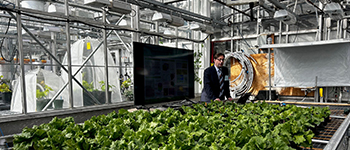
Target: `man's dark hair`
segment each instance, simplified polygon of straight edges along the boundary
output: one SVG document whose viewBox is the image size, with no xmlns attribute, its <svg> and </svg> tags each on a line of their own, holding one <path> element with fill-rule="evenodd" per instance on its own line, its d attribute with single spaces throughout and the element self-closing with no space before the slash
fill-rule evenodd
<svg viewBox="0 0 350 150">
<path fill-rule="evenodd" d="M 222 53 L 217 53 L 214 55 L 214 59 L 216 59 L 221 56 L 225 57 L 226 56 Z"/>
</svg>

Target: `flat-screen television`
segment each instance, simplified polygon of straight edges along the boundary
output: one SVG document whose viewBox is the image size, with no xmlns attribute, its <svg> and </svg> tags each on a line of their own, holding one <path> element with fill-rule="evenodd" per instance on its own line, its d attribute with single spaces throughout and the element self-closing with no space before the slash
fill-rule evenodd
<svg viewBox="0 0 350 150">
<path fill-rule="evenodd" d="M 135 42 L 133 43 L 134 65 L 134 105 L 142 105 L 181 100 L 188 98 L 194 98 L 194 64 L 193 51 L 184 49 L 175 48 L 160 46 Z"/>
</svg>

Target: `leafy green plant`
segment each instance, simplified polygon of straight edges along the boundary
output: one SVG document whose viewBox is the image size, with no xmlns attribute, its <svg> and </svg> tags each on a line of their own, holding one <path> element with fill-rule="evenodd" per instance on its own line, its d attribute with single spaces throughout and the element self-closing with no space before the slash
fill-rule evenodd
<svg viewBox="0 0 350 150">
<path fill-rule="evenodd" d="M 202 61 L 201 60 L 203 53 L 199 50 L 196 52 L 194 52 L 194 61 L 195 77 L 195 81 L 199 83 L 200 84 L 202 84 L 202 81 L 200 77 L 199 76 L 199 70 L 202 65 L 201 66 Z M 201 44 L 202 48 L 204 47 L 203 43 L 202 46 Z"/>
<path fill-rule="evenodd" d="M 36 89 L 36 97 L 37 99 L 41 99 L 45 97 L 49 94 L 50 91 L 53 91 L 53 89 L 45 84 L 44 87 L 44 91 L 43 91 L 40 89 Z"/>
<path fill-rule="evenodd" d="M 86 82 L 88 81 L 83 80 L 83 86 L 86 90 L 91 92 L 95 90 L 93 85 L 93 81 L 90 83 Z"/>
<path fill-rule="evenodd" d="M 101 81 L 99 82 L 101 90 L 104 91 L 105 91 L 105 86 L 106 88 L 105 84 L 106 85 L 104 81 Z M 108 85 L 109 89 L 115 88 L 117 86 L 113 85 Z"/>
<path fill-rule="evenodd" d="M 83 87 L 86 89 L 88 89 L 86 90 L 90 92 L 95 91 L 100 91 L 99 89 L 95 89 L 93 84 L 93 80 L 91 83 L 86 82 L 88 81 L 83 80 Z M 106 85 L 104 81 L 101 81 L 99 82 L 101 91 L 105 91 L 105 85 Z M 109 89 L 111 89 L 115 87 L 114 85 L 109 85 Z"/>
<path fill-rule="evenodd" d="M 251 103 L 244 105 L 228 102 L 223 103 L 215 101 L 207 105 L 203 104 L 195 104 L 191 107 L 187 106 L 182 106 L 181 111 L 170 108 L 164 111 L 156 110 L 150 112 L 146 111 L 139 111 L 129 112 L 124 109 L 120 109 L 118 113 L 114 112 L 107 115 L 94 116 L 82 124 L 76 124 L 72 117 L 62 119 L 54 118 L 50 123 L 23 129 L 22 133 L 18 135 L 14 135 L 14 149 L 205 149 L 203 150 L 216 149 L 253 150 L 257 149 L 272 150 L 279 149 L 288 150 L 311 146 L 311 140 L 314 134 L 310 128 L 317 126 L 318 121 L 330 116 L 330 111 L 328 107 L 321 108 L 317 107 L 303 108 L 292 105 L 287 105 L 283 107 L 265 103 Z"/>
<path fill-rule="evenodd" d="M 126 79 L 128 80 L 123 81 L 121 85 L 122 96 L 123 94 L 128 100 L 132 100 L 133 96 L 133 92 L 131 88 L 130 88 L 132 84 L 131 79 Z"/>
<path fill-rule="evenodd" d="M 4 79 L 3 80 L 3 75 L 1 75 L 0 78 L 0 92 L 3 93 L 7 92 L 11 92 L 10 86 L 8 85 L 9 81 L 8 81 Z"/>
</svg>

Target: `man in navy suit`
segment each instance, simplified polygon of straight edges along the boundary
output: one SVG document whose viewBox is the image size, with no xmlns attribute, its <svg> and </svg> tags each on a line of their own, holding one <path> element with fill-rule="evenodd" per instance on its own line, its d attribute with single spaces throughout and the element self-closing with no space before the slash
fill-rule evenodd
<svg viewBox="0 0 350 150">
<path fill-rule="evenodd" d="M 213 100 L 220 101 L 225 99 L 225 96 L 228 100 L 232 101 L 233 100 L 230 95 L 229 86 L 229 82 L 228 69 L 225 67 L 223 67 L 225 56 L 223 53 L 218 53 L 214 55 L 214 65 L 205 69 L 204 74 L 204 87 L 202 91 L 201 97 L 201 101 L 207 102 L 211 102 L 211 100 Z"/>
</svg>

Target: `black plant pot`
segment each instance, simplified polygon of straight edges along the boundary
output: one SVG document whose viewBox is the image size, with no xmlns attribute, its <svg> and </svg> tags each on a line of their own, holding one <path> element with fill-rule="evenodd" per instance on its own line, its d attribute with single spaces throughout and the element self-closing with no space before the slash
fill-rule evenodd
<svg viewBox="0 0 350 150">
<path fill-rule="evenodd" d="M 42 111 L 42 110 L 48 103 L 51 99 L 40 99 L 36 101 L 36 111 Z M 58 109 L 62 109 L 63 105 L 63 99 L 55 99 L 52 106 L 52 102 L 48 107 L 48 109 L 53 109 L 57 110 Z M 53 107 L 54 104 L 54 109 Z"/>
<path fill-rule="evenodd" d="M 5 92 L 0 94 L 2 94 L 2 99 L 5 104 L 11 104 L 12 92 Z"/>
<path fill-rule="evenodd" d="M 103 91 L 91 91 L 93 92 L 89 92 L 101 103 L 99 104 L 104 104 L 106 103 L 105 98 L 105 92 Z M 83 102 L 84 106 L 86 106 L 99 105 L 90 97 L 89 96 L 84 90 L 83 95 Z M 111 92 L 108 92 L 108 96 L 110 100 L 111 98 Z"/>
</svg>

